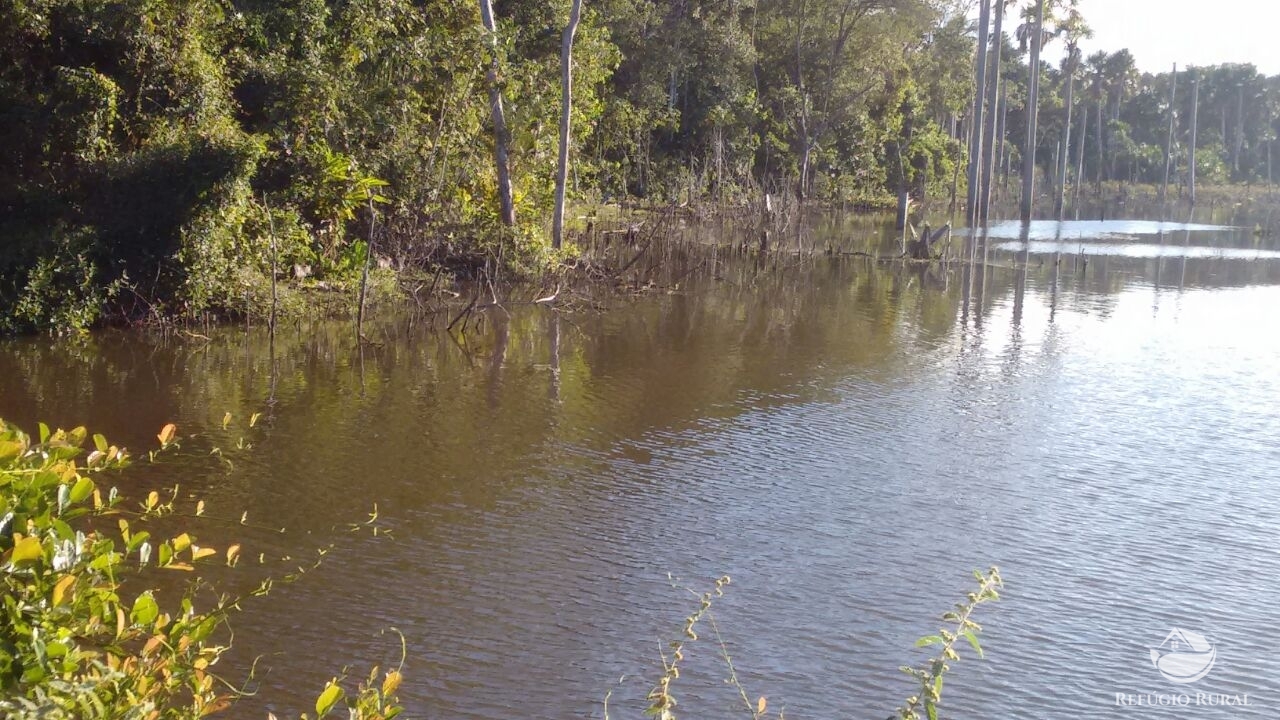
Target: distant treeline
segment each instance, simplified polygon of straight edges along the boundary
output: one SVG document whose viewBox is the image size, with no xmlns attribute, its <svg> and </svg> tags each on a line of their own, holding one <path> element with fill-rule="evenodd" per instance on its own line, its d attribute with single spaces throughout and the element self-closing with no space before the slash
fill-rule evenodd
<svg viewBox="0 0 1280 720">
<path fill-rule="evenodd" d="M 340 280 L 362 265 L 369 243 L 404 266 L 468 273 L 493 262 L 524 270 L 555 261 L 545 242 L 553 197 L 559 121 L 561 37 L 571 0 L 492 0 L 497 32 L 486 31 L 480 13 L 490 0 L 0 0 L 0 277 L 0 331 L 85 327 L 106 317 L 252 312 L 274 267 L 281 276 L 297 265 Z M 586 0 L 573 52 L 575 79 L 570 199 L 585 202 L 740 202 L 766 191 L 868 207 L 890 206 L 900 191 L 935 207 L 965 192 L 966 117 L 972 110 L 976 42 L 964 2 L 941 0 Z M 1073 62 L 1077 122 L 1084 117 L 1084 177 L 1152 182 L 1162 172 L 1169 76 L 1140 75 L 1124 51 Z M 1264 178 L 1280 93 L 1280 80 L 1260 76 L 1250 65 L 1200 69 L 1199 164 L 1202 183 Z M 1027 55 L 1013 38 L 1025 37 L 1023 8 L 1012 2 L 1003 34 L 1001 167 L 1015 167 L 1026 125 Z M 1044 54 L 1037 161 L 1051 169 L 1063 126 L 1064 73 L 1051 37 Z M 506 228 L 498 211 L 492 98 L 503 102 L 517 223 Z M 1071 2 L 1052 3 L 1044 28 L 1067 43 L 1085 29 Z M 1180 79 L 1178 134 L 1185 152 L 1191 97 L 1185 74 Z"/>
</svg>

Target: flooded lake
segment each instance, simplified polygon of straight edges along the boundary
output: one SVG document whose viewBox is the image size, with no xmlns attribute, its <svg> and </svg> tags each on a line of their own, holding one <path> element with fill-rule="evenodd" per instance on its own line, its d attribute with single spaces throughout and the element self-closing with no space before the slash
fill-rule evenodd
<svg viewBox="0 0 1280 720">
<path fill-rule="evenodd" d="M 220 666 L 225 678 L 240 678 L 258 659 L 258 677 L 235 717 L 297 716 L 344 665 L 360 677 L 372 663 L 395 664 L 406 641 L 404 716 L 486 719 L 600 717 L 607 692 L 611 717 L 639 717 L 661 666 L 660 648 L 677 636 L 696 600 L 674 584 L 702 589 L 723 573 L 734 579 L 714 615 L 743 684 L 791 718 L 885 718 L 914 690 L 898 667 L 927 657 L 912 644 L 974 585 L 968 571 L 998 564 L 1008 584 L 1001 601 L 981 609 L 985 661 L 965 648 L 943 694 L 944 717 L 1275 717 L 1280 708 L 1273 657 L 1280 573 L 1280 272 L 1275 243 L 1243 229 L 1093 225 L 990 230 L 985 265 L 911 266 L 836 255 L 778 260 L 765 269 L 737 262 L 668 290 L 569 314 L 530 304 L 485 312 L 483 323 L 454 336 L 385 313 L 367 333 L 375 343 L 357 350 L 349 323 L 289 323 L 271 341 L 261 329 L 223 328 L 204 337 L 101 333 L 80 344 L 27 338 L 0 344 L 0 415 L 17 422 L 88 426 L 138 450 L 151 448 L 160 425 L 172 420 L 188 438 L 154 467 L 141 462 L 120 480 L 126 493 L 177 482 L 229 523 L 191 525 L 202 540 L 244 543 L 246 558 L 263 553 L 276 574 L 314 559 L 314 548 L 333 545 L 320 570 L 259 600 L 234 619 L 235 649 Z M 683 718 L 745 716 L 711 629 L 705 626 L 673 688 Z M 1193 685 L 1166 681 L 1150 654 L 1177 628 L 1206 637 L 1217 650 L 1214 667 Z M 1247 696 L 1247 707 L 1117 707 L 1117 695 L 1178 695 Z M 252 589 L 263 571 L 251 566 L 213 575 L 230 589 Z M 376 505 L 390 538 L 348 531 Z"/>
</svg>

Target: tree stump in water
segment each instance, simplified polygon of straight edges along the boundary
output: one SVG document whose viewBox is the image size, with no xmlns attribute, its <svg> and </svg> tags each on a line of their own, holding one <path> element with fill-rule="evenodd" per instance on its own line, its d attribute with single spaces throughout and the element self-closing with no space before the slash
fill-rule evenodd
<svg viewBox="0 0 1280 720">
<path fill-rule="evenodd" d="M 944 236 L 949 235 L 951 228 L 950 223 L 948 223 L 931 234 L 927 224 L 923 226 L 918 238 L 914 238 L 907 244 L 907 258 L 918 260 L 931 260 L 935 259 L 934 249 L 936 245 Z M 914 228 L 911 235 L 915 235 Z"/>
</svg>

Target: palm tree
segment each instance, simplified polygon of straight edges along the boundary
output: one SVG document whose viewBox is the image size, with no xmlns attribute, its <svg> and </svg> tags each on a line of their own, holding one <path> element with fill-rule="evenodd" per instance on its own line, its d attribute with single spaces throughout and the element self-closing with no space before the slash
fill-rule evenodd
<svg viewBox="0 0 1280 720">
<path fill-rule="evenodd" d="M 1044 20 L 1046 0 L 1036 0 L 1034 6 L 1024 11 L 1024 23 L 1018 29 L 1018 39 L 1023 50 L 1030 44 L 1029 74 L 1029 90 L 1027 106 L 1027 132 L 1023 155 L 1023 164 L 1021 210 L 1021 220 L 1024 225 L 1030 223 L 1034 201 L 1034 178 L 1036 151 L 1040 69 L 1040 52 L 1043 44 L 1053 36 L 1046 37 L 1044 29 Z"/>
<path fill-rule="evenodd" d="M 1094 102 L 1096 110 L 1097 127 L 1096 140 L 1096 161 L 1095 174 L 1096 186 L 1100 193 L 1105 171 L 1104 110 L 1107 96 L 1105 79 L 1106 75 L 1106 63 L 1109 55 L 1104 51 L 1099 51 L 1090 55 L 1087 59 L 1088 74 L 1092 76 L 1092 81 L 1090 89 L 1090 100 Z"/>
<path fill-rule="evenodd" d="M 1055 213 L 1058 221 L 1062 221 L 1064 216 L 1064 197 L 1067 178 L 1068 159 L 1072 126 L 1072 115 L 1074 92 L 1075 73 L 1080 64 L 1082 53 L 1079 47 L 1080 41 L 1092 36 L 1092 31 L 1085 22 L 1077 8 L 1073 6 L 1068 9 L 1065 19 L 1058 26 L 1056 32 L 1065 37 L 1067 53 L 1063 61 L 1063 70 L 1067 83 L 1065 102 L 1065 120 L 1061 152 L 1059 156 L 1057 198 L 1055 204 Z"/>
<path fill-rule="evenodd" d="M 1121 109 L 1127 96 L 1136 93 L 1139 75 L 1134 58 L 1126 48 L 1109 54 L 1102 65 L 1105 90 L 1112 103 L 1111 120 L 1119 120 Z M 1115 178 L 1117 155 L 1112 153 L 1109 176 Z"/>
</svg>

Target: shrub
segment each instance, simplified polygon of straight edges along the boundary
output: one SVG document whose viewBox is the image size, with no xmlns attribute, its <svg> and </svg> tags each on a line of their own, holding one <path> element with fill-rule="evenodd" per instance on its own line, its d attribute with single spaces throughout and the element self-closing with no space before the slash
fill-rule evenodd
<svg viewBox="0 0 1280 720">
<path fill-rule="evenodd" d="M 0 714 L 10 718 L 146 719 L 203 717 L 229 707 L 237 696 L 212 670 L 227 647 L 218 643 L 216 633 L 243 599 L 219 594 L 212 608 L 198 608 L 196 593 L 212 588 L 199 581 L 191 584 L 177 603 L 166 608 L 151 590 L 126 589 L 126 579 L 163 571 L 194 572 L 201 564 L 215 561 L 234 566 L 239 559 L 239 544 L 218 550 L 201 545 L 187 532 L 163 538 L 148 531 L 151 521 L 177 511 L 177 487 L 164 497 L 154 490 L 135 508 L 100 483 L 104 475 L 127 465 L 128 454 L 99 435 L 92 436 L 92 451 L 84 456 L 85 428 L 50 433 L 42 424 L 38 442 L 0 420 Z M 352 718 L 392 718 L 400 712 L 394 697 L 401 673 L 393 669 L 378 682 L 377 669 L 349 698 L 336 679 L 322 690 L 316 704 L 317 718 L 345 706 Z M 176 429 L 170 424 L 158 436 L 163 447 L 174 442 Z M 263 595 L 271 588 L 268 580 L 251 595 Z M 198 502 L 190 512 L 200 516 L 204 505 Z"/>
</svg>

